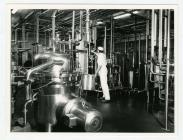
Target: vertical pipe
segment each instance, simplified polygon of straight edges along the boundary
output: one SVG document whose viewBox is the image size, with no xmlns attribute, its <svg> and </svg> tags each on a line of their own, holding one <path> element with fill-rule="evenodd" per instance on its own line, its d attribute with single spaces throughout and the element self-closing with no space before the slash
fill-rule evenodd
<svg viewBox="0 0 183 140">
<path fill-rule="evenodd" d="M 140 48 L 141 44 L 141 34 L 139 32 L 139 37 L 138 50 L 138 57 L 139 63 L 138 61 L 139 67 L 140 69 L 141 59 L 141 51 L 140 53 L 141 49 L 141 46 Z"/>
<path fill-rule="evenodd" d="M 72 24 L 72 41 L 74 41 L 75 33 L 75 11 L 73 11 Z"/>
<path fill-rule="evenodd" d="M 159 12 L 159 53 L 158 58 L 159 56 L 158 60 L 159 59 L 160 66 L 161 65 L 162 57 L 162 9 L 160 9 Z"/>
<path fill-rule="evenodd" d="M 154 9 L 152 9 L 151 18 L 151 59 L 155 56 L 154 55 L 154 51 L 155 39 L 155 29 L 156 31 L 155 26 L 155 13 Z M 151 61 L 151 63 L 150 68 L 152 72 L 153 70 L 153 65 L 152 60 Z M 152 76 L 152 75 L 150 72 L 150 80 Z"/>
<path fill-rule="evenodd" d="M 39 43 L 39 15 L 36 15 L 36 43 Z M 37 54 L 39 50 L 38 45 L 35 46 L 36 50 L 36 54 Z"/>
<path fill-rule="evenodd" d="M 86 9 L 86 38 L 87 42 L 90 42 L 89 29 L 89 9 Z"/>
<path fill-rule="evenodd" d="M 113 45 L 113 17 L 111 17 L 111 32 L 110 45 L 110 59 L 112 59 L 112 55 Z"/>
<path fill-rule="evenodd" d="M 82 40 L 83 36 L 82 37 L 83 31 L 82 29 L 83 25 L 83 11 L 81 9 L 80 14 L 80 40 Z"/>
<path fill-rule="evenodd" d="M 125 73 L 125 60 L 127 57 L 127 44 L 128 36 L 126 40 L 126 37 L 124 41 L 125 41 L 125 54 L 123 58 L 123 83 L 125 80 L 125 75 L 124 77 Z"/>
<path fill-rule="evenodd" d="M 27 32 L 26 35 L 26 40 L 28 43 L 29 39 L 29 32 Z"/>
<path fill-rule="evenodd" d="M 52 41 L 53 52 L 55 52 L 56 49 L 55 46 L 56 48 L 55 43 L 55 28 L 56 24 L 55 26 L 55 21 L 57 10 L 54 10 L 54 11 L 51 17 L 52 17 L 52 39 L 53 43 Z"/>
<path fill-rule="evenodd" d="M 31 92 L 31 85 L 29 83 L 26 87 L 26 100 L 31 100 L 32 99 Z"/>
<path fill-rule="evenodd" d="M 157 14 L 158 13 L 154 12 L 154 46 L 158 45 L 157 44 Z"/>
<path fill-rule="evenodd" d="M 155 25 L 154 20 L 155 22 L 155 16 L 154 9 L 152 9 L 151 22 L 151 59 L 154 55 L 154 46 L 155 42 L 154 44 L 155 41 L 154 34 L 155 36 L 154 31 L 155 33 L 155 28 L 154 23 Z"/>
<path fill-rule="evenodd" d="M 167 36 L 167 62 L 166 77 L 166 95 L 165 100 L 166 98 L 165 103 L 165 130 L 168 130 L 168 107 L 169 97 L 168 99 L 169 93 L 169 67 L 170 63 L 169 65 L 170 50 L 170 10 L 168 10 L 168 14 L 167 21 L 168 19 L 167 27 L 168 25 Z"/>
<path fill-rule="evenodd" d="M 23 23 L 22 28 L 22 47 L 25 48 L 26 47 L 25 44 L 25 40 L 26 42 L 25 37 L 25 23 Z M 27 59 L 27 54 L 25 53 L 23 54 L 22 52 L 22 66 Z"/>
<path fill-rule="evenodd" d="M 138 88 L 140 88 L 140 82 L 141 84 L 140 79 L 141 73 L 140 72 L 141 58 L 141 51 L 140 53 L 141 49 L 141 35 L 139 32 L 139 36 L 138 47 L 138 70 L 139 68 L 138 73 L 139 71 L 138 76 Z"/>
<path fill-rule="evenodd" d="M 167 10 L 165 10 L 164 24 L 164 47 L 167 47 Z"/>
<path fill-rule="evenodd" d="M 86 73 L 88 74 L 88 68 L 89 64 L 88 66 L 89 63 L 88 62 L 90 54 L 90 38 L 89 34 L 90 36 L 89 31 L 89 9 L 86 9 L 86 40 L 89 44 L 89 47 L 87 51 L 87 62 L 86 60 L 87 65 L 87 69 Z"/>
<path fill-rule="evenodd" d="M 45 46 L 47 49 L 47 35 L 45 30 L 45 40 L 44 44 L 45 42 Z"/>
<path fill-rule="evenodd" d="M 39 43 L 39 15 L 37 15 L 36 18 L 36 42 Z"/>
<path fill-rule="evenodd" d="M 23 44 L 23 48 L 25 48 L 25 24 L 23 22 L 22 29 L 22 38 Z"/>
<path fill-rule="evenodd" d="M 15 29 L 15 44 L 17 44 L 17 37 L 18 29 Z"/>
<path fill-rule="evenodd" d="M 51 34 L 49 30 L 48 34 L 49 34 L 48 38 L 49 36 L 49 47 L 51 47 Z"/>
<path fill-rule="evenodd" d="M 149 20 L 146 20 L 146 39 L 145 54 L 145 79 L 146 77 L 145 82 L 145 88 L 147 92 L 147 103 L 149 103 L 149 97 L 148 82 L 148 69 L 147 65 L 148 61 L 147 58 L 148 60 L 148 54 L 147 56 L 148 51 L 149 39 Z M 148 19 L 149 17 L 149 13 L 151 11 L 147 11 L 149 12 L 146 14 L 148 14 Z"/>
<path fill-rule="evenodd" d="M 70 41 L 74 42 L 75 38 L 75 11 L 73 11 L 72 18 L 72 40 Z M 71 62 L 71 70 L 73 70 L 74 66 L 74 59 L 73 48 L 74 50 L 72 43 L 71 44 L 71 51 L 72 49 L 71 54 L 71 59 L 72 57 Z"/>
<path fill-rule="evenodd" d="M 52 132 L 52 124 L 51 123 L 47 123 L 46 126 L 46 132 Z"/>
<path fill-rule="evenodd" d="M 127 44 L 126 37 L 124 41 L 125 43 L 125 56 L 127 52 Z"/>
<path fill-rule="evenodd" d="M 107 29 L 105 25 L 104 34 L 104 52 L 106 56 L 106 42 L 107 44 L 106 40 L 107 42 L 106 38 L 107 40 L 106 34 L 107 36 Z"/>
</svg>

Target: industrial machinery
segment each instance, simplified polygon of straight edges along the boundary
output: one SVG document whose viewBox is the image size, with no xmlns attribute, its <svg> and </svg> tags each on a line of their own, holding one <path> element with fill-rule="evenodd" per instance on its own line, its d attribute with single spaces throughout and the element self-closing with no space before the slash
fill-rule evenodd
<svg viewBox="0 0 183 140">
<path fill-rule="evenodd" d="M 71 91 L 74 84 L 78 81 L 80 74 L 72 74 L 70 71 L 70 62 L 69 55 L 65 54 L 59 54 L 51 52 L 47 52 L 45 53 L 35 55 L 35 63 L 39 60 L 46 61 L 46 62 L 42 64 L 32 68 L 27 71 L 26 82 L 27 80 L 26 95 L 26 99 L 27 101 L 24 106 L 24 125 L 28 124 L 27 123 L 27 113 L 26 115 L 27 110 L 26 108 L 29 103 L 37 100 L 38 104 L 38 123 L 43 124 L 46 128 L 45 130 L 49 132 L 52 131 L 52 126 L 56 124 L 60 120 L 68 120 L 62 123 L 66 125 L 71 128 L 75 126 L 79 125 L 83 127 L 85 131 L 90 132 L 99 131 L 102 125 L 103 118 L 100 112 L 95 109 L 86 101 Z M 32 91 L 37 89 L 31 89 L 31 83 L 34 82 L 34 78 L 33 74 L 37 72 L 41 73 L 46 69 L 49 73 L 51 78 L 51 82 L 50 82 L 45 86 L 39 87 L 39 91 L 34 94 Z"/>
</svg>

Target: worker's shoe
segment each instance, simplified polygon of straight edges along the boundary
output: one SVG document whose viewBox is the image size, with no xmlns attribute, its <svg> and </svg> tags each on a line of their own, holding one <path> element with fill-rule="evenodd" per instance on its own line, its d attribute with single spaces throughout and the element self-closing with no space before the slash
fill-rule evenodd
<svg viewBox="0 0 183 140">
<path fill-rule="evenodd" d="M 100 101 L 103 103 L 110 103 L 112 101 L 110 100 L 106 100 L 104 99 Z"/>
</svg>

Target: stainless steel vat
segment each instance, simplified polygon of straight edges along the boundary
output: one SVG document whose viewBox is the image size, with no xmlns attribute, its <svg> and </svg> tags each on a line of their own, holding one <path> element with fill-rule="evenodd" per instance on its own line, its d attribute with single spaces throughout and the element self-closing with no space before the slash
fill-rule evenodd
<svg viewBox="0 0 183 140">
<path fill-rule="evenodd" d="M 95 79 L 94 75 L 88 74 L 84 74 L 82 78 L 82 86 L 83 90 L 95 90 Z"/>
</svg>

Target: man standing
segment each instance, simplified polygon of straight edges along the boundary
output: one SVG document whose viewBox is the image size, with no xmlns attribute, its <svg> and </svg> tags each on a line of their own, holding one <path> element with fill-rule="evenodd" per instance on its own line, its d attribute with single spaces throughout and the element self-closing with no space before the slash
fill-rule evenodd
<svg viewBox="0 0 183 140">
<path fill-rule="evenodd" d="M 103 95 L 102 100 L 100 100 L 104 103 L 106 103 L 110 102 L 110 98 L 109 89 L 107 82 L 107 69 L 106 64 L 107 66 L 106 55 L 105 56 L 104 51 L 103 47 L 98 47 L 97 52 L 98 53 L 93 52 L 97 57 L 97 61 L 98 67 L 95 74 L 95 78 L 97 75 L 98 74 L 99 74 L 101 87 L 102 87 Z"/>
</svg>

